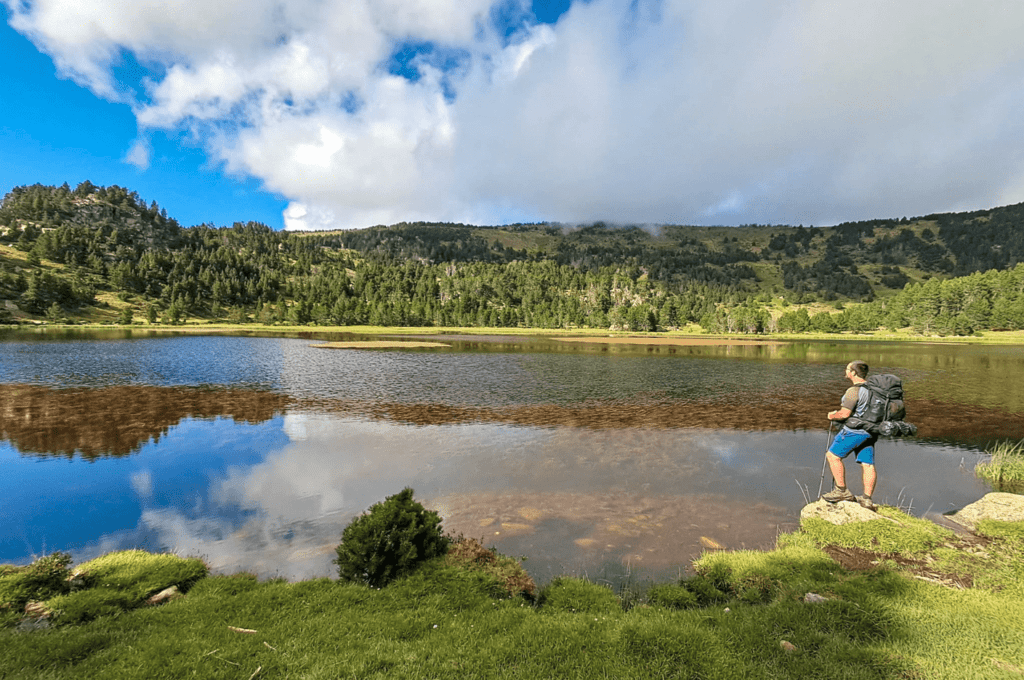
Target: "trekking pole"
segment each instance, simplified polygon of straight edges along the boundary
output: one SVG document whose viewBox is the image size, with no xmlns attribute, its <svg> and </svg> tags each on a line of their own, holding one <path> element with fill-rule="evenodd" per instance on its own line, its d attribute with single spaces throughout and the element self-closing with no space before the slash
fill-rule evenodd
<svg viewBox="0 0 1024 680">
<path fill-rule="evenodd" d="M 827 465 L 827 454 L 831 444 L 834 421 L 830 419 L 830 424 L 825 455 L 823 459 L 823 465 L 819 487 L 818 499 L 820 499 L 822 495 L 823 482 Z"/>
</svg>

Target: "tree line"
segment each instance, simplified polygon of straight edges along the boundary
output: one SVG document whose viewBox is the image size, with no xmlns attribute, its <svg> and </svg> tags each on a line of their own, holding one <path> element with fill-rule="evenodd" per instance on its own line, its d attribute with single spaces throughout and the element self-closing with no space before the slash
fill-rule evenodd
<svg viewBox="0 0 1024 680">
<path fill-rule="evenodd" d="M 21 311 L 58 320 L 107 304 L 96 297 L 114 293 L 119 320 L 179 323 L 188 317 L 274 324 L 618 328 L 644 332 L 698 323 L 707 330 L 746 333 L 856 331 L 907 327 L 924 334 L 968 334 L 996 328 L 1024 328 L 1022 277 L 1021 205 L 986 212 L 846 224 L 831 228 L 747 226 L 741 228 L 564 226 L 546 224 L 485 228 L 459 224 L 406 223 L 357 231 L 305 234 L 275 231 L 257 222 L 183 228 L 159 206 L 122 187 L 98 187 L 85 181 L 76 188 L 37 185 L 13 189 L 0 204 L 0 242 L 22 253 L 23 261 L 0 255 L 0 322 L 14 319 L 8 300 Z M 810 315 L 801 302 L 833 302 L 844 309 Z M 965 225 L 979 226 L 997 245 L 973 237 Z M 993 261 L 1003 267 L 949 276 Z M 954 255 L 949 242 L 964 250 Z"/>
</svg>

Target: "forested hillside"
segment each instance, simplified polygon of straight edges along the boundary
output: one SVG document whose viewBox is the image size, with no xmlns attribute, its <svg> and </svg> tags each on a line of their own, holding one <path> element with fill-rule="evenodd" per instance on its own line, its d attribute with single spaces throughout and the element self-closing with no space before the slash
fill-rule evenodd
<svg viewBox="0 0 1024 680">
<path fill-rule="evenodd" d="M 86 182 L 75 188 L 38 185 L 14 188 L 0 203 L 0 322 L 47 320 L 179 323 L 186 318 L 288 324 L 619 328 L 653 330 L 698 323 L 710 330 L 757 332 L 912 327 L 923 333 L 973 333 L 987 328 L 1023 328 L 1024 204 L 983 211 L 850 223 L 825 228 L 758 225 L 732 227 L 565 225 L 542 224 L 483 227 L 459 224 L 400 224 L 347 232 L 281 233 L 257 223 L 184 228 L 158 206 L 121 187 L 98 187 Z M 806 306 L 825 303 L 843 312 L 808 314 Z"/>
</svg>

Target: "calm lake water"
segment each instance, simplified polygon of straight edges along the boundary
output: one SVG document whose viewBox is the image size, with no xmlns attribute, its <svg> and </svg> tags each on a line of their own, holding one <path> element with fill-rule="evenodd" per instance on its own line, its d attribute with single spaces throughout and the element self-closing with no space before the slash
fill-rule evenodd
<svg viewBox="0 0 1024 680">
<path fill-rule="evenodd" d="M 980 498 L 989 488 L 973 476 L 973 467 L 995 441 L 1021 439 L 1024 425 L 1024 352 L 1018 347 L 840 342 L 726 346 L 609 345 L 514 337 L 429 336 L 447 347 L 368 350 L 316 348 L 321 341 L 358 338 L 318 333 L 287 337 L 169 335 L 142 331 L 68 332 L 0 331 L 0 562 L 20 563 L 62 549 L 81 561 L 106 551 L 134 547 L 203 556 L 219 572 L 247 571 L 293 579 L 334 574 L 334 549 L 352 516 L 408 485 L 422 503 L 441 512 L 447 530 L 479 538 L 508 554 L 527 557 L 525 566 L 539 583 L 568 572 L 611 581 L 676 575 L 707 547 L 769 548 L 779 532 L 795 528 L 805 492 L 816 498 L 829 429 L 824 413 L 835 408 L 846 385 L 842 370 L 849 359 L 862 358 L 876 371 L 900 373 L 908 392 L 908 418 L 920 426 L 919 438 L 880 443 L 876 500 L 910 507 L 915 514 L 948 512 Z M 852 489 L 861 491 L 859 472 L 849 466 Z"/>
</svg>

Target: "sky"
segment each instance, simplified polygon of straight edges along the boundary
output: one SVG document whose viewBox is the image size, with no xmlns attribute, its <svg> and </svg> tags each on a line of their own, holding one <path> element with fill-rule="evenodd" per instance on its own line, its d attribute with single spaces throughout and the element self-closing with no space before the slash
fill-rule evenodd
<svg viewBox="0 0 1024 680">
<path fill-rule="evenodd" d="M 990 208 L 1024 201 L 1024 7 L 1020 0 L 716 0 L 204 0 L 0 0 L 0 194 L 25 184 L 119 184 L 157 202 L 184 225 L 259 220 L 276 229 L 345 229 L 416 220 L 491 225 L 525 222 L 728 225 L 753 224 L 828 225 L 848 221 Z"/>
</svg>

